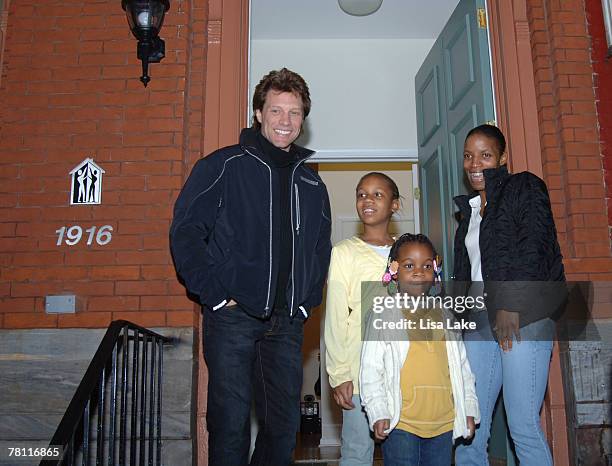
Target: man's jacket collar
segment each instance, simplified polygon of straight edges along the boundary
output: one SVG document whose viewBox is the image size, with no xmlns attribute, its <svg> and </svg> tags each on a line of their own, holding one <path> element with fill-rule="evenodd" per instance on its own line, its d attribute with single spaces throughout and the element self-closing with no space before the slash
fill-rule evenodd
<svg viewBox="0 0 612 466">
<path fill-rule="evenodd" d="M 241 132 L 239 140 L 239 144 L 244 150 L 260 157 L 266 162 L 270 164 L 270 158 L 261 148 L 257 138 L 258 130 L 251 128 L 244 128 Z M 294 163 L 300 162 L 312 156 L 315 152 L 309 149 L 299 146 L 296 144 L 292 144 L 291 150 L 287 155 L 294 158 Z"/>
</svg>

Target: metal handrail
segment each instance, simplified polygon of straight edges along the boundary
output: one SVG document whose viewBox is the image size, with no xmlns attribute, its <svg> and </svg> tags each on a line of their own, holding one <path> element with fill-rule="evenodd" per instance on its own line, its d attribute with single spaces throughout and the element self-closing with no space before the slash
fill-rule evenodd
<svg viewBox="0 0 612 466">
<path fill-rule="evenodd" d="M 110 324 L 49 444 L 49 450 L 58 449 L 61 457 L 41 460 L 40 466 L 72 465 L 78 462 L 84 465 L 94 464 L 98 465 L 133 464 L 161 465 L 161 428 L 163 345 L 171 344 L 173 340 L 127 321 L 117 320 Z M 92 429 L 92 422 L 97 425 Z"/>
</svg>

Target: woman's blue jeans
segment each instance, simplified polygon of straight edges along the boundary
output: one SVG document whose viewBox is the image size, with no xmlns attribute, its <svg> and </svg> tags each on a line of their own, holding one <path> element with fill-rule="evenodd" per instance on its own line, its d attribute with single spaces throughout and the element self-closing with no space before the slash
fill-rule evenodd
<svg viewBox="0 0 612 466">
<path fill-rule="evenodd" d="M 503 352 L 493 336 L 488 321 L 487 312 L 480 312 L 472 318 L 477 324 L 477 330 L 465 332 L 464 338 L 468 359 L 476 381 L 476 389 L 481 415 L 481 421 L 471 442 L 460 442 L 456 449 L 455 462 L 456 466 L 485 466 L 489 464 L 487 449 L 494 406 L 502 388 L 504 404 L 510 432 L 521 466 L 553 466 L 551 453 L 540 424 L 540 412 L 548 380 L 549 367 L 553 343 L 554 323 L 549 318 L 534 322 L 520 329 L 521 342 L 513 341 L 512 351 Z"/>
</svg>

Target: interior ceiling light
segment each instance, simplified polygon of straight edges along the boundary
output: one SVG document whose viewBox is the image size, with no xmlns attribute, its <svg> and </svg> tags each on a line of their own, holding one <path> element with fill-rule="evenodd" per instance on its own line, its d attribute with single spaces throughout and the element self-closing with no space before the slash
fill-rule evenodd
<svg viewBox="0 0 612 466">
<path fill-rule="evenodd" d="M 350 15 L 357 16 L 366 16 L 375 13 L 379 9 L 382 4 L 383 0 L 338 0 L 338 3 L 341 9 L 346 13 Z"/>
</svg>

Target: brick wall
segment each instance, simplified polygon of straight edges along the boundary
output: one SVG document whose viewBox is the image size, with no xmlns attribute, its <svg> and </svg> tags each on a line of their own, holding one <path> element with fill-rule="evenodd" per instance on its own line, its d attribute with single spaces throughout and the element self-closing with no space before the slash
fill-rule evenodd
<svg viewBox="0 0 612 466">
<path fill-rule="evenodd" d="M 594 79 L 600 135 L 601 148 L 606 186 L 606 197 L 608 209 L 608 224 L 611 228 L 610 233 L 612 239 L 612 61 L 607 57 L 608 47 L 606 39 L 601 0 L 586 0 L 586 7 L 588 27 L 588 31 L 591 37 L 591 59 L 594 73 Z"/>
<path fill-rule="evenodd" d="M 590 51 L 591 43 L 587 28 L 584 0 L 528 0 L 531 38 L 538 106 L 544 178 L 548 185 L 568 278 L 572 280 L 612 280 L 612 260 L 610 247 L 609 220 L 606 200 L 597 111 Z"/>
<path fill-rule="evenodd" d="M 0 288 L 0 328 L 85 327 L 105 327 L 113 319 L 127 319 L 148 327 L 195 325 L 197 313 L 176 278 L 168 248 L 168 233 L 172 206 L 187 170 L 184 160 L 193 160 L 203 144 L 202 121 L 207 0 L 173 0 L 161 34 L 166 42 L 166 59 L 150 67 L 151 82 L 146 90 L 138 79 L 142 70 L 136 56 L 136 41 L 131 35 L 121 4 L 115 0 L 98 1 L 10 0 L 0 90 Z M 69 206 L 70 170 L 88 156 L 105 170 L 101 206 Z M 85 238 L 74 246 L 56 245 L 58 228 L 74 225 L 83 227 L 111 225 L 114 230 L 110 244 L 86 246 Z M 49 315 L 44 312 L 44 296 L 52 294 L 77 294 L 77 314 Z"/>
</svg>

